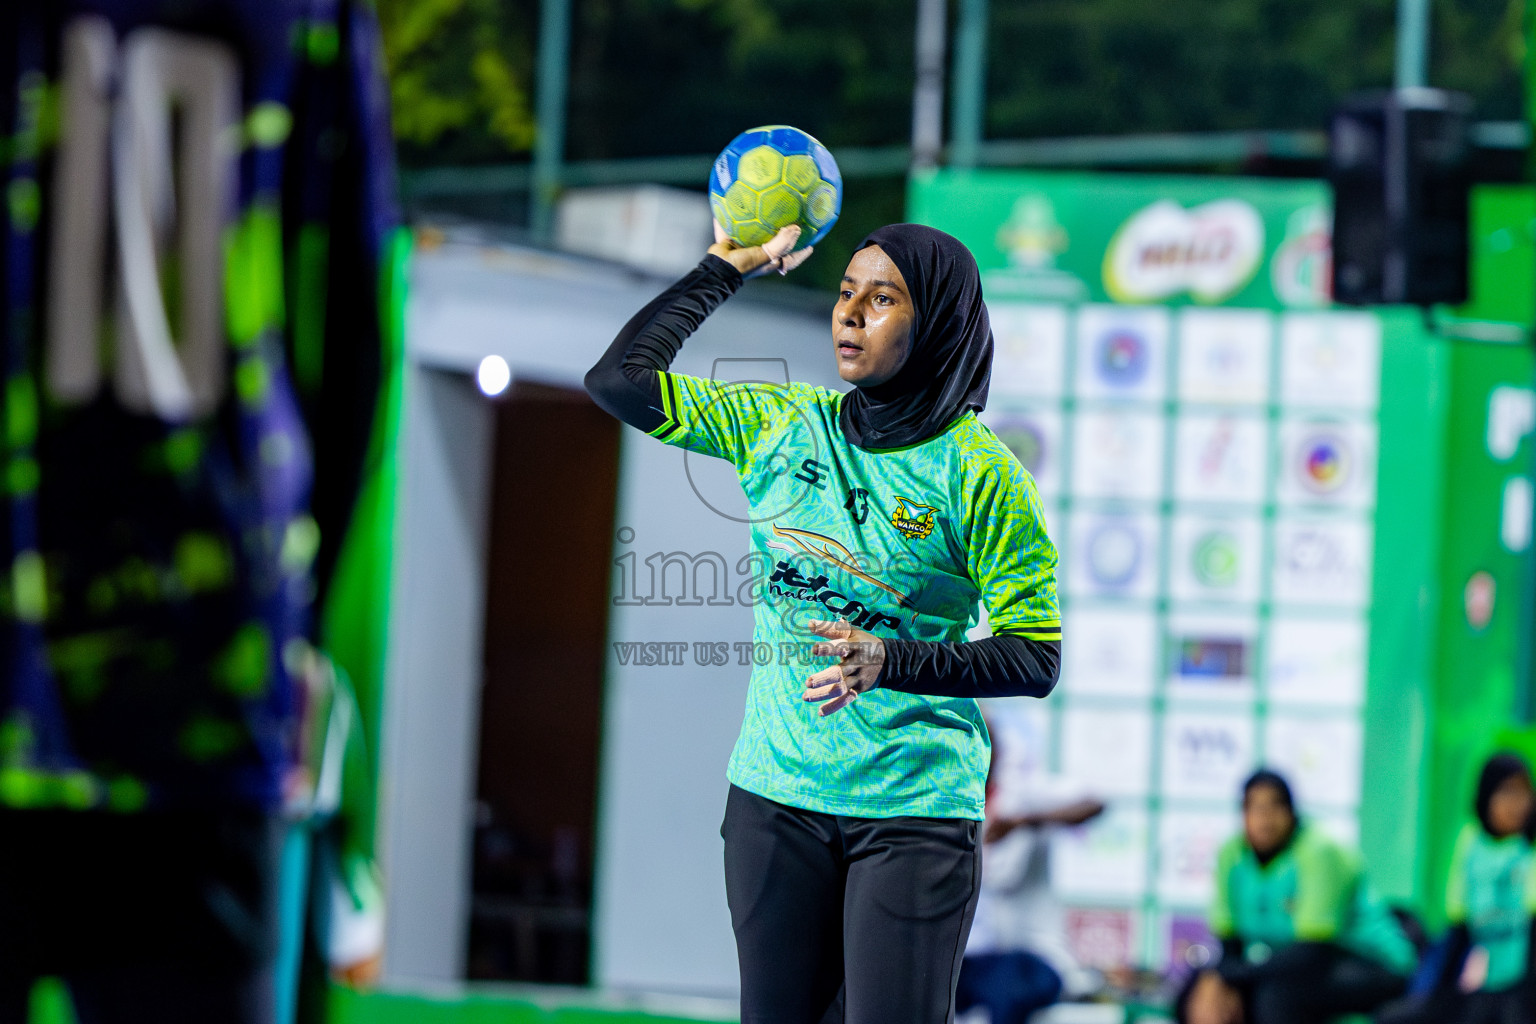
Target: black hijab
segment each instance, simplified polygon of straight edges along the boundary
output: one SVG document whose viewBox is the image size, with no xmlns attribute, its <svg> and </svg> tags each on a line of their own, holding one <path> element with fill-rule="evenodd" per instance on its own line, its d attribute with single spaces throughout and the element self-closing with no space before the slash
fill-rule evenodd
<svg viewBox="0 0 1536 1024">
<path fill-rule="evenodd" d="M 1275 771 L 1265 768 L 1260 768 L 1252 773 L 1243 783 L 1242 794 L 1245 802 L 1252 790 L 1263 785 L 1273 789 L 1294 818 L 1298 817 L 1294 800 L 1293 792 L 1287 780 Z"/>
<path fill-rule="evenodd" d="M 906 360 L 891 380 L 873 387 L 856 387 L 843 398 L 838 420 L 848 441 L 863 448 L 897 448 L 935 437 L 967 410 L 985 408 L 993 354 L 993 339 L 981 289 L 979 269 L 969 250 L 955 237 L 919 224 L 894 224 L 876 230 L 861 243 L 859 250 L 877 244 L 900 270 L 914 306 L 914 340 Z"/>
<path fill-rule="evenodd" d="M 1484 765 L 1479 777 L 1475 799 L 1475 811 L 1478 819 L 1485 831 L 1491 836 L 1495 835 L 1489 819 L 1490 806 L 1493 795 L 1503 783 L 1513 777 L 1524 775 L 1530 777 L 1530 768 L 1524 759 L 1515 753 L 1501 752 L 1490 757 Z M 1525 831 L 1528 839 L 1536 817 L 1528 824 Z"/>
<path fill-rule="evenodd" d="M 1259 856 L 1254 852 L 1261 865 L 1266 865 L 1287 848 L 1294 840 L 1300 829 L 1300 820 L 1296 807 L 1292 790 L 1287 780 L 1275 771 L 1263 767 L 1252 773 L 1243 783 L 1242 792 L 1244 805 L 1254 789 L 1264 787 L 1272 789 L 1292 815 L 1293 827 L 1290 833 L 1276 849 L 1264 856 Z"/>
</svg>

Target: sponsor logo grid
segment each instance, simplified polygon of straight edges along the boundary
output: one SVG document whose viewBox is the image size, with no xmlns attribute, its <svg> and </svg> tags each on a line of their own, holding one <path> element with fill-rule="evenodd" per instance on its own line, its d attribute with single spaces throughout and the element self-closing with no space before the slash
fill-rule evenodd
<svg viewBox="0 0 1536 1024">
<path fill-rule="evenodd" d="M 1084 927 L 1084 945 L 1125 941 L 1165 963 L 1191 945 L 1209 897 L 1210 871 L 1220 843 L 1239 827 L 1234 798 L 1242 778 L 1259 762 L 1286 771 L 1312 817 L 1346 840 L 1356 834 L 1375 496 L 1381 326 L 1370 313 L 1027 303 L 996 299 L 997 365 L 989 408 L 982 417 L 1034 476 L 1064 565 L 1060 586 L 1066 640 L 1062 684 L 1044 709 L 1049 765 L 1109 798 L 1114 811 L 1098 822 L 1062 833 L 1060 888 Z"/>
</svg>

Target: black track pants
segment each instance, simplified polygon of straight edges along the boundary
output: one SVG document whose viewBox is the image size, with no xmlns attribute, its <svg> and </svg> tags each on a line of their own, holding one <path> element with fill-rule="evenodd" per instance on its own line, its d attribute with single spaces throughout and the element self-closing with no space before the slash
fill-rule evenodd
<svg viewBox="0 0 1536 1024">
<path fill-rule="evenodd" d="M 947 1024 L 952 1021 L 955 986 L 979 891 L 981 860 L 978 822 L 965 819 L 904 817 L 877 819 L 833 816 L 785 806 L 731 786 L 724 821 L 726 887 L 740 964 L 742 1024 Z"/>
</svg>

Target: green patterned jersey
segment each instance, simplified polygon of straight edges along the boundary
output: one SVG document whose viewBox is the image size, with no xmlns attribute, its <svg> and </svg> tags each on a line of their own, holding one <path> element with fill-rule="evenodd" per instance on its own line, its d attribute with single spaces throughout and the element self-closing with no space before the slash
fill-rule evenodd
<svg viewBox="0 0 1536 1024">
<path fill-rule="evenodd" d="M 650 433 L 671 445 L 732 462 L 749 503 L 754 576 L 755 656 L 742 731 L 729 763 L 730 781 L 769 800 L 824 813 L 863 817 L 909 816 L 982 818 L 990 743 L 975 699 L 920 696 L 878 688 L 826 718 L 801 698 L 806 678 L 834 661 L 810 656 L 809 620 L 844 618 L 879 637 L 962 642 L 984 604 L 993 633 L 1013 633 L 1037 640 L 1059 640 L 1060 624 L 1055 587 L 1056 549 L 1046 534 L 1034 482 L 1008 449 L 969 411 L 940 435 L 904 449 L 867 450 L 848 443 L 838 423 L 841 393 L 805 384 L 727 383 L 662 372 L 663 423 Z"/>
<path fill-rule="evenodd" d="M 1489 958 L 1485 989 L 1496 990 L 1514 985 L 1526 975 L 1531 917 L 1536 911 L 1536 871 L 1532 867 L 1533 853 L 1531 843 L 1520 835 L 1497 839 L 1491 836 L 1477 823 L 1468 823 L 1459 838 L 1452 861 L 1447 890 L 1447 916 L 1450 923 L 1467 925 L 1471 944 L 1484 948 Z"/>
</svg>

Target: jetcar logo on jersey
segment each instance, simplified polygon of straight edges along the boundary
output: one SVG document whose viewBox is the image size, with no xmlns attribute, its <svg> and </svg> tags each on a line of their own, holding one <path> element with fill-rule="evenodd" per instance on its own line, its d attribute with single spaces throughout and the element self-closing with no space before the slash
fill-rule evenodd
<svg viewBox="0 0 1536 1024">
<path fill-rule="evenodd" d="M 1306 437 L 1300 446 L 1298 457 L 1298 468 L 1300 480 L 1304 488 L 1314 495 L 1327 496 L 1339 492 L 1349 481 L 1352 469 L 1352 460 L 1347 441 L 1335 433 L 1323 433 Z"/>
<path fill-rule="evenodd" d="M 880 609 L 866 607 L 864 603 L 834 590 L 826 589 L 831 579 L 824 572 L 808 578 L 789 561 L 780 560 L 769 579 L 767 591 L 771 596 L 822 604 L 831 613 L 848 618 L 852 625 L 860 628 L 899 627 L 901 619 Z M 773 524 L 772 531 L 776 539 L 768 542 L 769 547 L 778 550 L 804 552 L 820 562 L 836 567 L 894 597 L 902 608 L 911 608 L 909 597 L 899 589 L 860 567 L 856 556 L 843 544 L 831 537 L 812 531 Z"/>
<path fill-rule="evenodd" d="M 901 618 L 876 609 L 866 607 L 864 603 L 829 588 L 830 578 L 825 572 L 812 577 L 806 577 L 798 568 L 786 561 L 779 561 L 769 579 L 768 591 L 773 597 L 822 604 L 832 615 L 846 617 L 854 627 L 870 629 L 882 627 L 897 628 L 901 625 Z"/>
<path fill-rule="evenodd" d="M 1229 199 L 1210 202 L 1187 210 L 1172 200 L 1162 200 L 1140 210 L 1123 224 L 1107 247 L 1103 265 L 1104 286 L 1111 297 L 1120 302 L 1158 301 L 1186 292 L 1200 302 L 1217 303 L 1238 292 L 1254 277 L 1264 254 L 1264 226 L 1258 211 L 1246 201 Z"/>
<path fill-rule="evenodd" d="M 1145 378 L 1150 359 L 1148 343 L 1138 331 L 1122 326 L 1108 331 L 1101 336 L 1096 347 L 1095 366 L 1101 378 L 1108 384 L 1115 387 L 1130 388 L 1136 386 Z"/>
<path fill-rule="evenodd" d="M 933 532 L 937 507 L 922 504 L 900 496 L 895 496 L 896 508 L 891 517 L 892 525 L 907 539 L 925 539 Z"/>
</svg>

